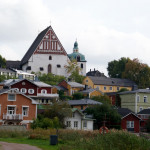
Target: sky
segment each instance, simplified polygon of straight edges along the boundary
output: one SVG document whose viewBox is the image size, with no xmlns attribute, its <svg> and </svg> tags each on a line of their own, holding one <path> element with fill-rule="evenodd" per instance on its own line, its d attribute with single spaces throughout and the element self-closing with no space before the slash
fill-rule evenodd
<svg viewBox="0 0 150 150">
<path fill-rule="evenodd" d="M 132 59 L 137 58 L 143 63 L 150 65 L 150 0 L 62 0 L 0 0 L 0 54 L 8 60 L 21 60 L 24 55 L 40 32 L 50 25 L 51 25 L 63 46 L 68 54 L 72 53 L 75 40 L 77 39 L 80 53 L 84 54 L 87 61 L 87 73 L 90 69 L 94 70 L 94 68 L 107 75 L 108 62 L 119 59 L 122 57 L 128 57 Z"/>
</svg>

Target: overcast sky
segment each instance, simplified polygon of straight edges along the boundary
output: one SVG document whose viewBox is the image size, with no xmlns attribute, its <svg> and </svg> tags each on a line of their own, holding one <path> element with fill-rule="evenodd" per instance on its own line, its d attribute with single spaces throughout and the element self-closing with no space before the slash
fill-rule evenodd
<svg viewBox="0 0 150 150">
<path fill-rule="evenodd" d="M 24 55 L 31 45 L 39 33 L 51 24 L 55 32 L 62 44 L 68 54 L 73 52 L 73 45 L 77 37 L 80 53 L 85 55 L 87 62 L 87 72 L 90 69 L 96 69 L 107 74 L 107 69 L 108 62 L 122 57 L 139 58 L 144 63 L 150 64 L 150 0 L 0 0 L 0 54 L 8 60 L 21 60 Z"/>
</svg>

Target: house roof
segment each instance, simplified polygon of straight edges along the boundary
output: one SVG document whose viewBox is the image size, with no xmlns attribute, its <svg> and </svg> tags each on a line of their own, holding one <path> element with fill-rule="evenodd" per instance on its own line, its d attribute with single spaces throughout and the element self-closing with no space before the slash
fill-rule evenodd
<svg viewBox="0 0 150 150">
<path fill-rule="evenodd" d="M 32 101 L 32 104 L 39 104 L 39 103 L 35 101 L 35 100 L 20 92 L 16 89 L 14 88 L 10 89 L 1 89 L 0 91 L 0 95 L 4 94 L 5 93 L 9 93 L 7 92 L 13 91 L 17 93 L 18 94 L 20 94 L 29 99 Z"/>
<path fill-rule="evenodd" d="M 103 103 L 89 99 L 82 99 L 80 100 L 69 100 L 66 102 L 70 105 L 97 105 L 97 104 L 101 105 Z"/>
<path fill-rule="evenodd" d="M 144 109 L 139 112 L 137 113 L 140 114 L 150 114 L 150 109 Z"/>
<path fill-rule="evenodd" d="M 34 81 L 26 79 L 7 79 L 9 80 L 4 80 L 4 81 L 0 83 L 0 85 L 10 86 L 15 84 L 24 80 L 28 81 L 35 85 L 39 87 L 52 87 L 52 86 L 43 82 L 39 81 Z"/>
<path fill-rule="evenodd" d="M 72 87 L 83 87 L 84 89 L 85 85 L 75 82 L 66 82 Z"/>
<path fill-rule="evenodd" d="M 43 38 L 45 34 L 46 34 L 50 27 L 51 26 L 48 27 L 41 32 L 36 38 L 28 50 L 24 56 L 21 61 L 21 65 L 22 65 L 26 63 L 27 63 L 31 56 L 34 52 L 39 44 Z"/>
<path fill-rule="evenodd" d="M 129 87 L 130 86 L 131 87 L 136 85 L 133 81 L 126 79 L 114 78 L 102 77 L 92 76 L 88 76 L 92 81 L 95 85 L 110 85 L 114 86 L 112 85 L 118 86 Z"/>
<path fill-rule="evenodd" d="M 139 90 L 130 91 L 126 91 L 118 93 L 120 95 L 129 94 L 142 93 L 150 93 L 150 90 L 148 89 L 137 89 Z"/>
<path fill-rule="evenodd" d="M 7 60 L 6 63 L 6 68 L 10 68 L 21 69 L 20 65 L 21 61 L 17 61 Z"/>
<path fill-rule="evenodd" d="M 93 76 L 102 77 L 106 77 L 103 72 L 102 74 L 100 71 L 96 70 L 95 69 L 94 67 L 94 71 L 91 71 L 91 68 L 90 71 L 86 73 L 86 76 Z"/>
<path fill-rule="evenodd" d="M 57 88 L 57 90 L 67 91 L 67 89 L 65 87 L 61 86 L 55 86 L 53 87 Z"/>
<path fill-rule="evenodd" d="M 15 73 L 15 71 L 11 70 L 12 69 L 0 68 L 0 72 L 11 73 Z"/>
<path fill-rule="evenodd" d="M 90 88 L 91 89 L 87 89 L 80 92 L 83 93 L 88 94 L 94 91 L 97 91 L 103 94 L 103 92 L 98 89 L 94 89 Z"/>
</svg>

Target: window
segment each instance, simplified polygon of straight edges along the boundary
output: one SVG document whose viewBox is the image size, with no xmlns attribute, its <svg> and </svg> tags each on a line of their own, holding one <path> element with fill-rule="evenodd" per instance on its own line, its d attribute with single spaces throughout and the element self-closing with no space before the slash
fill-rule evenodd
<svg viewBox="0 0 150 150">
<path fill-rule="evenodd" d="M 16 111 L 15 106 L 8 106 L 7 109 L 7 113 L 10 115 L 17 113 L 14 111 Z"/>
<path fill-rule="evenodd" d="M 21 91 L 22 93 L 26 93 L 27 90 L 24 88 L 22 88 Z"/>
<path fill-rule="evenodd" d="M 24 116 L 28 116 L 28 112 L 29 108 L 28 106 L 23 106 L 22 109 L 22 115 Z"/>
<path fill-rule="evenodd" d="M 139 107 L 139 111 L 142 111 L 143 109 L 143 107 Z"/>
<path fill-rule="evenodd" d="M 31 66 L 29 66 L 25 69 L 27 70 L 31 70 Z"/>
<path fill-rule="evenodd" d="M 47 98 L 46 101 L 47 104 L 49 102 Z"/>
<path fill-rule="evenodd" d="M 42 67 L 40 67 L 40 71 L 43 71 L 45 69 Z"/>
<path fill-rule="evenodd" d="M 134 121 L 127 121 L 127 128 L 134 128 Z"/>
<path fill-rule="evenodd" d="M 80 60 L 80 56 L 78 54 L 77 59 L 78 63 Z"/>
<path fill-rule="evenodd" d="M 117 87 L 117 91 L 119 91 L 119 89 L 121 88 Z"/>
<path fill-rule="evenodd" d="M 147 101 L 147 96 L 144 96 L 144 103 L 148 102 Z"/>
<path fill-rule="evenodd" d="M 22 82 L 22 85 L 25 85 L 25 82 Z"/>
<path fill-rule="evenodd" d="M 72 113 L 72 117 L 74 118 L 75 117 L 75 113 Z"/>
<path fill-rule="evenodd" d="M 8 94 L 8 101 L 16 101 L 16 95 L 14 94 Z"/>
<path fill-rule="evenodd" d="M 49 60 L 52 60 L 52 56 L 49 56 Z"/>
<path fill-rule="evenodd" d="M 74 121 L 74 127 L 76 127 L 77 129 L 78 125 L 78 121 Z"/>
<path fill-rule="evenodd" d="M 88 80 L 85 81 L 88 82 Z"/>
<path fill-rule="evenodd" d="M 43 89 L 41 91 L 42 94 L 47 94 L 47 90 Z"/>
<path fill-rule="evenodd" d="M 44 99 L 42 99 L 42 103 L 44 103 Z"/>
<path fill-rule="evenodd" d="M 34 89 L 28 89 L 28 93 L 30 94 L 34 94 Z"/>
<path fill-rule="evenodd" d="M 137 95 L 137 102 L 140 102 L 140 97 L 141 96 Z"/>
<path fill-rule="evenodd" d="M 109 87 L 109 90 L 112 90 L 112 87 Z"/>
<path fill-rule="evenodd" d="M 59 64 L 57 64 L 57 68 L 61 68 L 61 65 Z"/>
<path fill-rule="evenodd" d="M 104 90 L 106 90 L 106 87 L 104 85 Z"/>
<path fill-rule="evenodd" d="M 83 127 L 86 128 L 87 128 L 87 121 L 84 121 L 83 123 Z"/>
<path fill-rule="evenodd" d="M 81 68 L 83 68 L 83 64 L 81 62 Z"/>
<path fill-rule="evenodd" d="M 71 121 L 66 121 L 66 125 L 67 127 L 71 127 Z"/>
</svg>

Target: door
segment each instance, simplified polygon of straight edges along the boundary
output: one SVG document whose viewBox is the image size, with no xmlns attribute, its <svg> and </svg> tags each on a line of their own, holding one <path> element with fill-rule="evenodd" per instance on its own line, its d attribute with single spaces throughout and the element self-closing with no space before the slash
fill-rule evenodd
<svg viewBox="0 0 150 150">
<path fill-rule="evenodd" d="M 7 115 L 9 119 L 14 119 L 14 115 L 16 114 L 16 110 L 15 106 L 8 106 L 7 109 Z"/>
<path fill-rule="evenodd" d="M 50 63 L 48 66 L 48 73 L 52 73 L 51 72 L 52 67 Z"/>
</svg>

